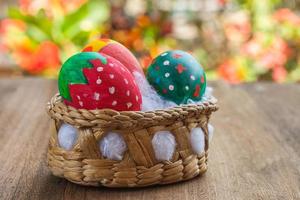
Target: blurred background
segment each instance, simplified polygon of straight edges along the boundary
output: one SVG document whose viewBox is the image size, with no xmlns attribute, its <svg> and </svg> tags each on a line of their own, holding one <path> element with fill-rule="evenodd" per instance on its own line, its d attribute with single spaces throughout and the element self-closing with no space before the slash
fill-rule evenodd
<svg viewBox="0 0 300 200">
<path fill-rule="evenodd" d="M 62 63 L 70 56 L 76 52 L 80 51 L 85 44 L 98 37 L 111 38 L 118 41 L 130 49 L 137 57 L 145 70 L 153 58 L 163 51 L 171 49 L 180 49 L 188 51 L 196 57 L 205 69 L 209 80 L 223 79 L 230 83 L 235 83 L 259 81 L 288 82 L 300 82 L 300 0 L 155 0 L 151 1 L 143 0 L 90 0 L 0 0 L 0 76 L 40 76 L 50 78 L 56 77 Z"/>
</svg>

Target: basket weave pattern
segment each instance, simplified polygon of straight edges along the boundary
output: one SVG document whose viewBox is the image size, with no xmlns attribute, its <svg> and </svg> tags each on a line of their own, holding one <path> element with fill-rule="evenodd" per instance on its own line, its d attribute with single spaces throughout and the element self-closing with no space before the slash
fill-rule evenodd
<svg viewBox="0 0 300 200">
<path fill-rule="evenodd" d="M 208 130 L 207 126 L 211 113 L 218 109 L 215 102 L 209 101 L 196 105 L 187 105 L 164 110 L 159 110 L 146 112 L 138 111 L 128 111 L 118 112 L 110 109 L 92 110 L 77 109 L 67 106 L 63 103 L 59 95 L 55 95 L 49 103 L 47 109 L 48 113 L 55 122 L 55 129 L 52 133 L 49 144 L 48 153 L 48 164 L 50 169 L 54 175 L 65 178 L 73 182 L 84 185 L 115 187 L 138 187 L 159 184 L 166 184 L 190 179 L 200 174 L 204 173 L 207 169 L 207 161 L 209 141 L 208 140 Z M 110 160 L 103 157 L 100 152 L 98 143 L 108 131 L 118 132 L 123 136 L 128 148 L 121 161 Z M 174 136 L 176 141 L 176 147 L 174 155 L 170 161 L 160 161 L 156 160 L 151 141 L 157 131 L 167 131 L 171 132 Z M 57 137 L 57 132 L 63 122 L 77 127 L 79 131 L 79 136 L 77 142 L 71 151 L 67 151 L 59 147 Z M 201 127 L 205 134 L 205 151 L 199 155 L 194 154 L 190 142 L 190 130 L 196 127 Z"/>
</svg>

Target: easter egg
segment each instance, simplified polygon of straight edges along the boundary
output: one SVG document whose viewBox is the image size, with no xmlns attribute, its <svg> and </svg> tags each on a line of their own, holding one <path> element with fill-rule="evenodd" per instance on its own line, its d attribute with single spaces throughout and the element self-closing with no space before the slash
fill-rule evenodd
<svg viewBox="0 0 300 200">
<path fill-rule="evenodd" d="M 175 50 L 171 51 L 167 51 L 161 54 L 155 58 L 149 67 L 147 73 L 147 78 L 149 82 L 154 88 L 158 93 L 166 99 L 170 100 L 178 104 L 184 104 L 188 102 L 188 100 L 198 101 L 201 100 L 206 88 L 206 77 L 203 69 L 194 57 L 188 53 L 180 50 Z"/>
<path fill-rule="evenodd" d="M 140 91 L 132 75 L 127 68 L 114 58 L 104 54 L 93 52 L 83 52 L 74 55 L 67 60 L 62 66 L 59 75 L 58 83 L 60 94 L 64 100 L 65 104 L 78 109 L 99 109 L 108 108 L 120 111 L 137 110 L 141 109 L 142 100 Z"/>
<path fill-rule="evenodd" d="M 143 71 L 137 59 L 136 58 L 126 47 L 119 43 L 113 40 L 107 39 L 98 39 L 93 41 L 84 47 L 82 51 L 85 52 L 99 52 L 110 56 L 114 58 L 120 62 L 132 73 L 135 71 L 139 72 L 143 75 Z"/>
</svg>

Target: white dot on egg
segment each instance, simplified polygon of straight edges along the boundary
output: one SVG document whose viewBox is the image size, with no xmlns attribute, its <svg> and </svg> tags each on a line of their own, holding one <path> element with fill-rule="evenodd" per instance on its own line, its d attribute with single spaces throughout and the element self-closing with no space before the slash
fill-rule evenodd
<svg viewBox="0 0 300 200">
<path fill-rule="evenodd" d="M 128 84 L 128 80 L 125 78 L 124 80 L 125 84 Z"/>
<path fill-rule="evenodd" d="M 114 74 L 109 74 L 110 79 L 114 79 Z"/>
<path fill-rule="evenodd" d="M 113 101 L 112 104 L 113 106 L 117 105 L 117 101 Z"/>
<path fill-rule="evenodd" d="M 173 85 L 169 85 L 169 90 L 173 91 L 174 90 L 174 86 Z"/>
<path fill-rule="evenodd" d="M 133 80 L 133 84 L 136 86 L 137 86 L 136 82 L 134 81 L 136 80 Z"/>
<path fill-rule="evenodd" d="M 126 104 L 128 109 L 129 108 L 133 105 L 131 104 L 133 103 L 129 102 Z"/>
<path fill-rule="evenodd" d="M 136 101 L 140 100 L 139 99 L 139 98 L 136 94 Z"/>
<path fill-rule="evenodd" d="M 82 107 L 83 106 L 83 102 L 81 101 L 79 101 L 79 105 Z"/>
<path fill-rule="evenodd" d="M 96 81 L 96 84 L 101 84 L 102 82 L 102 81 L 99 77 Z"/>
<path fill-rule="evenodd" d="M 161 55 L 161 56 L 165 56 L 169 53 L 166 52 L 162 54 Z"/>
<path fill-rule="evenodd" d="M 110 94 L 114 94 L 115 92 L 115 87 L 109 87 L 109 92 Z"/>
<path fill-rule="evenodd" d="M 109 66 L 114 67 L 114 64 L 113 63 L 109 63 Z"/>
<path fill-rule="evenodd" d="M 80 96 L 78 95 L 77 94 L 77 99 L 80 100 Z"/>
<path fill-rule="evenodd" d="M 192 75 L 190 76 L 191 80 L 195 80 L 195 77 Z"/>
<path fill-rule="evenodd" d="M 165 73 L 165 77 L 168 78 L 170 75 L 170 73 Z"/>
<path fill-rule="evenodd" d="M 130 96 L 130 91 L 128 89 L 126 92 L 127 97 L 128 96 Z"/>
<path fill-rule="evenodd" d="M 97 102 L 100 98 L 100 94 L 96 92 L 94 94 L 94 98 Z"/>
<path fill-rule="evenodd" d="M 97 67 L 97 71 L 99 72 L 103 71 L 103 67 Z"/>
<path fill-rule="evenodd" d="M 169 65 L 171 63 L 167 60 L 163 62 L 163 65 Z"/>
<path fill-rule="evenodd" d="M 189 90 L 189 86 L 185 86 L 185 90 Z"/>
</svg>

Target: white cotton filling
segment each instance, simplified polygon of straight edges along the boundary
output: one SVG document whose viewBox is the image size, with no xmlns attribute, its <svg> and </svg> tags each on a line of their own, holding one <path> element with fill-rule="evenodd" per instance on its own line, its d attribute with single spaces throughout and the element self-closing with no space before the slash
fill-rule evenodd
<svg viewBox="0 0 300 200">
<path fill-rule="evenodd" d="M 173 102 L 166 100 L 165 100 L 159 95 L 157 93 L 153 88 L 148 82 L 144 76 L 138 72 L 133 72 L 136 82 L 141 92 L 142 98 L 142 111 L 150 111 L 154 110 L 167 108 L 171 107 L 175 107 L 177 104 Z"/>
<path fill-rule="evenodd" d="M 190 140 L 193 151 L 197 154 L 202 154 L 200 153 L 204 152 L 205 142 L 205 137 L 204 133 L 202 129 L 198 127 L 191 129 L 191 135 Z"/>
<path fill-rule="evenodd" d="M 152 140 L 152 144 L 154 151 L 156 159 L 160 161 L 168 161 L 172 159 L 175 149 L 176 144 L 175 139 L 175 137 L 168 131 L 160 131 L 156 132 Z"/>
<path fill-rule="evenodd" d="M 78 130 L 74 127 L 68 124 L 64 123 L 65 124 L 62 124 L 58 132 L 58 140 L 59 146 L 66 150 L 71 150 L 76 142 L 78 137 Z"/>
<path fill-rule="evenodd" d="M 178 106 L 177 104 L 171 101 L 163 99 L 148 82 L 144 76 L 138 72 L 134 71 L 133 74 L 135 78 L 135 80 L 141 92 L 142 98 L 142 111 L 151 111 L 160 109 L 164 109 Z M 205 93 L 204 94 L 201 100 L 196 102 L 192 100 L 188 100 L 186 104 L 198 104 L 208 100 L 215 99 L 212 95 L 212 93 L 213 89 L 210 87 L 206 87 Z"/>
<path fill-rule="evenodd" d="M 124 152 L 127 150 L 127 146 L 123 138 L 120 134 L 113 132 L 108 132 L 102 139 L 99 144 L 100 150 L 103 156 L 106 158 L 113 160 L 122 160 Z"/>
</svg>

